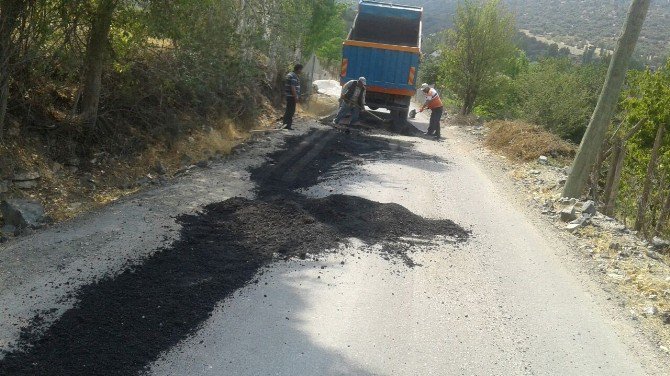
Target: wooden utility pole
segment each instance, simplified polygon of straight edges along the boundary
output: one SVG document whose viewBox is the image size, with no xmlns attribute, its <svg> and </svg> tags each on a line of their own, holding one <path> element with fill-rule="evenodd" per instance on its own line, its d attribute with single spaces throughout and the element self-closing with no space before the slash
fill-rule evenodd
<svg viewBox="0 0 670 376">
<path fill-rule="evenodd" d="M 623 31 L 611 61 L 606 80 L 596 107 L 573 163 L 571 172 L 566 182 L 563 193 L 563 197 L 579 198 L 583 192 L 594 164 L 599 154 L 612 116 L 618 101 L 620 92 L 624 82 L 629 62 L 634 50 L 650 4 L 650 0 L 633 0 L 628 15 Z"/>
</svg>

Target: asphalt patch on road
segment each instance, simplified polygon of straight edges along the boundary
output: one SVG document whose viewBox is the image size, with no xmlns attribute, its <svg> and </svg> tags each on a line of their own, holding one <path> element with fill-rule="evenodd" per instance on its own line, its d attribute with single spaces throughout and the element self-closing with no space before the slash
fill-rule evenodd
<svg viewBox="0 0 670 376">
<path fill-rule="evenodd" d="M 355 125 L 341 125 L 336 128 L 349 132 L 354 131 L 373 132 L 380 131 L 407 136 L 421 137 L 425 135 L 422 131 L 416 128 L 408 119 L 392 118 L 392 114 L 373 111 L 360 114 L 360 122 Z M 330 126 L 335 118 L 337 114 L 332 114 L 318 119 L 321 124 Z"/>
<path fill-rule="evenodd" d="M 298 190 L 311 187 L 331 178 L 356 173 L 356 168 L 368 163 L 397 160 L 408 161 L 431 161 L 448 169 L 449 161 L 416 150 L 413 143 L 372 134 L 351 133 L 347 134 L 333 130 L 314 130 L 305 135 L 289 138 L 283 149 L 269 155 L 265 164 L 251 171 L 251 180 L 256 183 L 258 198 L 264 200 L 279 197 L 301 198 Z"/>
<path fill-rule="evenodd" d="M 282 259 L 308 257 L 333 250 L 353 236 L 369 244 L 394 244 L 407 237 L 429 239 L 443 235 L 459 241 L 466 241 L 470 233 L 451 221 L 425 219 L 396 204 L 384 204 L 353 196 L 337 195 L 315 199 L 302 196 L 295 190 L 316 184 L 321 176 L 355 159 L 361 163 L 382 158 L 422 158 L 409 145 L 372 137 L 361 139 L 343 139 L 335 132 L 317 131 L 288 141 L 283 151 L 272 154 L 266 164 L 252 171 L 252 179 L 258 183 L 258 199 L 234 198 L 207 206 L 197 215 L 182 215 L 177 219 L 182 227 L 179 239 L 168 248 L 156 252 L 141 264 L 82 288 L 77 292 L 74 306 L 45 329 L 39 314 L 34 318 L 33 325 L 25 328 L 17 347 L 0 360 L 0 375 L 129 375 L 141 373 L 165 351 L 196 332 L 221 301 L 243 286 L 254 282 L 265 266 Z M 405 248 L 389 247 L 386 252 L 399 252 L 399 259 L 408 260 Z"/>
</svg>

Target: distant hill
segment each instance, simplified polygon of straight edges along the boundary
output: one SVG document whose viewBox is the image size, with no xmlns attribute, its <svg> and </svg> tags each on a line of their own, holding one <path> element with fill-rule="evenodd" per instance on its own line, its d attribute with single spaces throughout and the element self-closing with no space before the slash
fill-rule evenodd
<svg viewBox="0 0 670 376">
<path fill-rule="evenodd" d="M 610 49 L 615 47 L 616 39 L 620 32 L 631 0 L 503 0 L 516 15 L 519 28 L 528 30 L 535 35 L 539 35 L 580 48 L 587 44 Z M 639 42 L 638 53 L 645 59 L 659 60 L 670 55 L 670 0 L 654 0 L 652 4 Z M 425 10 L 424 21 L 424 34 L 430 34 L 451 27 L 453 17 L 458 1 L 454 0 L 394 0 L 398 3 L 423 6 Z"/>
</svg>

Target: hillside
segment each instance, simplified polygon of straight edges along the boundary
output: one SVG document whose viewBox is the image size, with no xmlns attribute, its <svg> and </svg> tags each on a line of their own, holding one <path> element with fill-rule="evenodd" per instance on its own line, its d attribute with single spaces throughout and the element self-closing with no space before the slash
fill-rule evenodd
<svg viewBox="0 0 670 376">
<path fill-rule="evenodd" d="M 528 30 L 533 34 L 548 37 L 553 40 L 581 48 L 587 43 L 613 50 L 627 12 L 630 0 L 598 0 L 594 1 L 572 0 L 503 0 L 516 14 L 519 28 Z M 657 60 L 670 55 L 670 0 L 657 0 L 652 3 L 639 44 L 639 54 Z M 454 11 L 458 2 L 454 0 L 402 0 L 403 3 L 423 6 L 425 10 L 425 20 L 424 33 L 430 34 L 451 26 Z"/>
</svg>

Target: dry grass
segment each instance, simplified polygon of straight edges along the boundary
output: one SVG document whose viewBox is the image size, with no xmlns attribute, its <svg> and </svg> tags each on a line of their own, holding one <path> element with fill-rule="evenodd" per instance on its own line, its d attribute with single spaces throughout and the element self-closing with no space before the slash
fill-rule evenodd
<svg viewBox="0 0 670 376">
<path fill-rule="evenodd" d="M 339 105 L 338 99 L 330 96 L 316 94 L 316 95 L 311 96 L 309 101 L 301 106 L 302 114 L 309 116 L 313 116 L 320 117 L 329 115 L 336 111 Z"/>
<path fill-rule="evenodd" d="M 209 121 L 207 126 L 191 131 L 169 145 L 159 142 L 147 146 L 145 150 L 132 158 L 106 157 L 82 171 L 72 172 L 46 157 L 48 151 L 40 145 L 37 139 L 22 140 L 21 144 L 14 142 L 0 145 L 0 180 L 10 179 L 14 171 L 20 170 L 40 172 L 39 188 L 28 190 L 13 189 L 5 196 L 37 200 L 43 204 L 48 215 L 56 222 L 65 221 L 86 212 L 109 204 L 124 196 L 137 192 L 140 188 L 133 183 L 149 174 L 157 178 L 156 167 L 159 161 L 166 169 L 169 177 L 181 168 L 200 161 L 229 154 L 235 146 L 250 138 L 247 129 L 261 128 L 270 126 L 277 114 L 271 110 L 267 110 L 264 115 L 247 124 L 236 123 L 231 120 Z M 86 187 L 80 179 L 88 172 L 96 182 L 95 188 Z M 0 214 L 0 226 L 3 218 Z"/>
<path fill-rule="evenodd" d="M 472 114 L 468 115 L 463 115 L 457 112 L 453 112 L 455 114 L 450 116 L 450 121 L 454 124 L 460 126 L 476 126 L 481 125 L 482 121 L 475 115 Z"/>
<path fill-rule="evenodd" d="M 501 152 L 508 157 L 515 160 L 526 161 L 530 161 L 535 160 L 542 155 L 560 159 L 573 157 L 576 151 L 576 147 L 538 126 L 517 121 L 494 121 L 486 124 L 488 130 L 485 141 L 486 146 Z"/>
</svg>

